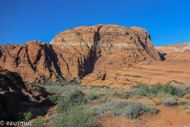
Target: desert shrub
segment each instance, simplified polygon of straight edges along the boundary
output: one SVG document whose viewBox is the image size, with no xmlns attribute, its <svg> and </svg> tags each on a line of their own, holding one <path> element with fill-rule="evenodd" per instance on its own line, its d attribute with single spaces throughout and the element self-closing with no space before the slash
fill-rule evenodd
<svg viewBox="0 0 190 127">
<path fill-rule="evenodd" d="M 97 117 L 96 113 L 92 112 L 91 113 L 88 109 L 84 109 L 79 107 L 80 108 L 75 109 L 74 112 L 74 113 L 71 120 L 73 121 L 71 122 L 75 125 L 72 126 L 80 126 L 91 127 L 96 126 L 97 121 Z"/>
<path fill-rule="evenodd" d="M 160 105 L 161 103 L 161 101 L 157 100 L 159 101 L 155 101 L 155 105 Z"/>
<path fill-rule="evenodd" d="M 99 113 L 100 109 L 100 106 L 94 106 L 96 107 L 92 107 L 88 110 L 91 112 Z"/>
<path fill-rule="evenodd" d="M 139 85 L 135 85 L 130 88 L 138 90 L 136 91 L 138 92 L 134 92 L 132 93 L 136 95 L 133 95 L 136 97 L 134 98 L 146 96 L 147 94 L 151 94 L 149 92 L 149 86 L 144 84 L 137 84 Z"/>
<path fill-rule="evenodd" d="M 145 88 L 148 86 L 149 87 L 148 85 L 143 84 L 139 83 L 141 84 L 131 86 L 132 89 L 136 89 Z"/>
<path fill-rule="evenodd" d="M 179 82 L 175 80 L 171 80 L 171 82 L 173 82 L 177 83 Z"/>
<path fill-rule="evenodd" d="M 149 86 L 144 84 L 141 86 L 141 89 L 146 90 L 144 91 L 149 92 Z"/>
<path fill-rule="evenodd" d="M 110 103 L 106 103 L 100 107 L 98 112 L 100 113 L 104 113 L 103 114 L 112 109 L 113 107 L 112 103 L 113 104 L 112 102 L 108 102 Z"/>
<path fill-rule="evenodd" d="M 116 92 L 112 94 L 113 97 L 117 97 L 123 99 L 128 99 L 130 97 L 131 93 L 129 91 L 127 92 Z"/>
<path fill-rule="evenodd" d="M 162 86 L 162 92 L 172 95 L 175 95 L 179 97 L 183 97 L 183 96 L 185 93 L 181 88 L 175 87 L 172 85 L 166 84 Z"/>
<path fill-rule="evenodd" d="M 56 116 L 55 120 L 51 125 L 51 126 L 56 127 L 95 127 L 97 124 L 97 117 L 96 113 L 93 112 L 88 110 L 89 109 L 82 107 L 84 106 L 81 106 L 73 108 L 73 110 L 68 114 L 63 113 Z"/>
<path fill-rule="evenodd" d="M 161 83 L 156 83 L 158 84 L 151 85 L 150 87 L 147 85 L 143 84 L 139 84 L 131 87 L 131 88 L 136 89 L 140 89 L 144 91 L 144 92 L 145 93 L 141 92 L 141 97 L 142 96 L 146 96 L 144 95 L 142 95 L 143 94 L 144 94 L 147 93 L 145 94 L 151 93 L 157 95 L 159 93 L 163 93 L 173 95 L 175 95 L 179 97 L 184 97 L 182 96 L 186 93 L 185 92 L 183 89 L 176 86 L 176 87 L 172 85 L 168 84 L 164 84 L 162 87 Z"/>
<path fill-rule="evenodd" d="M 31 111 L 27 112 L 26 111 L 23 115 L 24 119 L 27 121 L 31 120 L 32 116 L 33 118 L 33 113 L 32 115 Z"/>
<path fill-rule="evenodd" d="M 144 91 L 139 91 L 137 95 L 142 96 L 140 97 L 146 96 L 146 92 Z"/>
<path fill-rule="evenodd" d="M 88 99 L 90 100 L 94 100 L 94 99 L 98 98 L 98 95 L 94 93 L 92 93 L 88 95 Z"/>
<path fill-rule="evenodd" d="M 70 107 L 74 106 L 78 106 L 86 103 L 88 101 L 84 98 L 85 94 L 83 92 L 77 89 L 75 89 L 75 90 L 70 93 L 70 94 L 65 97 L 62 97 L 58 99 L 57 103 L 58 103 L 57 107 L 57 111 L 66 110 Z"/>
<path fill-rule="evenodd" d="M 55 102 L 57 101 L 58 97 L 58 96 L 54 94 L 55 95 L 49 95 L 48 98 L 50 101 Z"/>
<path fill-rule="evenodd" d="M 111 85 L 115 84 L 113 83 L 113 82 L 109 84 Z"/>
<path fill-rule="evenodd" d="M 88 87 L 92 89 L 95 88 L 109 88 L 109 87 L 104 85 L 102 86 L 90 86 Z"/>
<path fill-rule="evenodd" d="M 172 106 L 176 104 L 176 99 L 173 97 L 168 97 L 163 101 L 163 105 L 168 106 Z"/>
<path fill-rule="evenodd" d="M 87 100 L 83 97 L 85 97 L 85 94 L 81 91 L 77 89 L 76 89 L 70 93 L 66 98 L 65 96 L 65 102 L 69 103 L 71 106 L 76 106 L 81 105 L 85 103 L 86 103 Z"/>
<path fill-rule="evenodd" d="M 182 108 L 185 109 L 189 109 L 189 106 L 186 105 Z"/>
<path fill-rule="evenodd" d="M 133 97 L 135 98 L 135 99 L 144 97 L 140 95 L 137 95 Z"/>
<path fill-rule="evenodd" d="M 125 107 L 130 104 L 133 103 L 131 100 L 127 101 L 115 100 L 117 101 L 109 102 L 108 102 L 99 107 L 98 113 L 106 113 L 106 112 L 114 109 L 115 110 L 119 110 L 121 108 Z"/>
<path fill-rule="evenodd" d="M 181 85 L 185 84 L 183 82 L 179 82 L 175 80 L 171 80 L 171 82 L 176 82 L 174 83 L 183 84 Z"/>
<path fill-rule="evenodd" d="M 147 95 L 146 93 L 146 97 L 150 99 L 151 99 L 156 96 L 155 95 L 155 94 L 148 93 Z"/>
<path fill-rule="evenodd" d="M 190 94 L 187 94 L 183 96 L 184 98 L 189 99 L 190 99 Z"/>
<path fill-rule="evenodd" d="M 125 116 L 127 118 L 135 118 L 139 117 L 140 113 L 140 111 L 146 112 L 144 113 L 147 114 L 155 114 L 159 111 L 154 106 L 150 105 L 147 104 L 143 102 L 144 103 L 140 102 L 134 102 L 130 100 L 126 101 L 117 100 L 112 102 L 106 103 L 101 106 L 92 107 L 90 110 L 95 111 L 99 113 L 106 113 L 107 111 L 111 111 L 111 114 L 115 116 Z"/>
<path fill-rule="evenodd" d="M 167 97 L 167 94 L 163 92 L 159 92 L 157 95 L 157 97 L 162 98 L 163 97 Z"/>
<path fill-rule="evenodd" d="M 103 103 L 107 102 L 108 98 L 107 95 L 106 97 L 102 97 L 99 102 L 99 103 Z"/>
<path fill-rule="evenodd" d="M 132 75 L 126 74 L 122 75 L 125 76 L 130 76 Z"/>
<path fill-rule="evenodd" d="M 175 96 L 173 95 L 175 95 L 179 97 L 184 97 L 182 96 L 186 93 L 185 92 L 183 89 L 176 86 L 175 86 L 168 84 L 164 84 L 162 87 L 161 83 L 156 83 L 158 84 L 151 85 L 150 89 L 150 93 L 152 93 L 156 95 L 159 93 L 161 94 L 158 96 L 162 96 L 165 94 L 163 93 L 168 94 Z"/>
<path fill-rule="evenodd" d="M 69 105 L 67 104 L 66 104 L 64 99 L 66 99 L 64 97 L 60 97 L 57 101 L 57 106 L 56 110 L 59 112 L 62 112 L 65 107 L 65 105 Z M 65 108 L 65 110 L 66 110 L 66 109 Z"/>
<path fill-rule="evenodd" d="M 111 114 L 114 116 L 121 116 L 123 114 L 124 110 L 125 109 L 121 110 L 123 109 L 117 110 L 113 109 L 115 110 L 111 110 Z"/>
<path fill-rule="evenodd" d="M 141 78 L 143 78 L 139 75 L 135 75 L 133 76 L 130 77 Z"/>
<path fill-rule="evenodd" d="M 139 102 L 138 101 L 132 105 L 128 106 L 126 110 L 124 112 L 124 116 L 129 119 L 134 119 L 139 117 L 140 115 L 140 111 L 146 112 L 144 113 L 146 114 L 155 114 L 159 111 L 156 109 L 157 108 L 151 105 L 149 105 L 145 103 Z"/>
<path fill-rule="evenodd" d="M 158 84 L 151 85 L 149 90 L 151 94 L 152 93 L 156 95 L 159 93 L 162 88 L 162 87 L 161 83 L 156 83 Z"/>
<path fill-rule="evenodd" d="M 49 111 L 48 109 L 47 116 L 51 116 L 53 113 L 50 109 Z"/>
<path fill-rule="evenodd" d="M 115 116 L 122 116 L 124 111 L 125 110 L 127 106 L 131 105 L 134 103 L 130 100 L 128 101 L 119 101 L 113 104 L 113 106 L 111 110 L 111 114 Z"/>
<path fill-rule="evenodd" d="M 63 81 L 64 82 L 60 83 L 61 86 L 70 85 L 81 85 L 81 83 L 80 82 L 72 81 L 65 81 L 67 80 Z"/>
<path fill-rule="evenodd" d="M 38 117 L 37 120 L 36 120 L 32 122 L 32 126 L 28 126 L 31 127 L 46 127 L 44 125 L 44 121 L 40 119 L 42 118 L 40 117 Z M 25 127 L 27 127 L 26 125 Z"/>
<path fill-rule="evenodd" d="M 181 100 L 176 103 L 179 105 L 186 105 L 187 103 L 187 101 Z"/>
</svg>

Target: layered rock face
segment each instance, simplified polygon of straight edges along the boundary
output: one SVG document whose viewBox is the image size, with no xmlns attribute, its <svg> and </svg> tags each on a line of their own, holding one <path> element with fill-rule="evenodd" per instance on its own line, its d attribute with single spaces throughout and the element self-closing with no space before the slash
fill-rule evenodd
<svg viewBox="0 0 190 127">
<path fill-rule="evenodd" d="M 51 46 L 51 45 L 35 41 L 29 41 L 25 44 L 19 45 L 13 47 L 12 45 L 8 45 L 0 46 L 0 53 L 1 51 L 0 60 L 0 65 L 5 69 L 16 72 L 24 79 L 22 80 L 29 82 L 29 83 L 34 82 L 45 82 L 49 81 L 54 82 L 65 79 L 61 76 L 65 73 L 68 74 L 67 70 L 67 66 L 64 61 L 64 59 L 61 59 L 61 52 L 59 48 Z M 59 61 L 58 59 L 59 56 Z"/>
<path fill-rule="evenodd" d="M 72 75 L 77 78 L 78 75 L 81 79 L 83 78 L 83 84 L 96 80 L 105 80 L 107 76 L 107 71 L 120 69 L 125 66 L 130 67 L 139 62 L 144 61 L 148 61 L 161 60 L 151 41 L 151 37 L 145 29 L 134 27 L 130 28 L 124 27 L 117 25 L 95 25 L 97 26 L 87 27 L 83 26 L 67 30 L 56 35 L 54 39 L 49 43 L 53 45 L 61 47 L 63 51 L 70 55 L 64 56 L 65 60 L 69 66 L 71 74 Z M 84 78 L 83 77 L 90 73 L 92 73 Z"/>
<path fill-rule="evenodd" d="M 112 70 L 117 70 L 123 67 L 131 67 L 135 64 L 142 61 L 150 61 L 161 60 L 151 41 L 151 37 L 145 29 L 134 27 L 130 28 L 124 27 L 117 25 L 95 25 L 97 26 L 87 27 L 83 26 L 67 30 L 56 35 L 49 44 L 45 44 L 40 42 L 34 41 L 30 41 L 23 45 L 18 45 L 12 48 L 8 46 L 0 47 L 0 65 L 4 68 L 14 71 L 18 72 L 22 77 L 24 81 L 33 82 L 40 82 L 49 81 L 54 82 L 59 81 L 64 79 L 71 80 L 75 80 L 79 81 L 84 78 L 88 74 L 93 72 L 94 76 L 93 77 L 94 80 L 101 78 L 103 81 L 106 77 L 106 72 Z"/>
</svg>

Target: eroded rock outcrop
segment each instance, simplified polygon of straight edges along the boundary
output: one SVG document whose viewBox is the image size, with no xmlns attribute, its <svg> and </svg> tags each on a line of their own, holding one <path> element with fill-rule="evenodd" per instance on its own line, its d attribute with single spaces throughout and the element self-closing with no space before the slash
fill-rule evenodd
<svg viewBox="0 0 190 127">
<path fill-rule="evenodd" d="M 0 57 L 0 64 L 2 67 L 11 71 L 17 72 L 22 77 L 24 81 L 31 82 L 41 82 L 52 81 L 54 82 L 58 80 L 62 80 L 63 78 L 61 72 L 63 72 L 63 70 L 60 70 L 60 65 L 65 70 L 66 65 L 64 63 L 63 65 L 59 64 L 58 58 L 60 56 L 59 52 L 56 47 L 52 47 L 51 45 L 43 43 L 42 44 L 36 41 L 29 41 L 25 44 L 23 44 L 16 47 L 12 49 L 7 48 L 10 47 L 9 45 L 5 45 L 0 47 L 0 52 L 1 50 L 2 54 Z M 7 49 L 8 50 L 4 50 L 6 47 Z M 58 51 L 56 54 L 55 51 Z"/>
<path fill-rule="evenodd" d="M 151 41 L 151 37 L 146 30 L 141 28 L 135 27 L 130 28 L 124 27 L 117 25 L 95 25 L 97 26 L 87 27 L 83 26 L 67 30 L 56 35 L 54 39 L 49 43 L 53 45 L 61 47 L 64 52 L 69 54 L 68 56 L 64 57 L 68 64 L 70 68 L 74 69 L 71 64 L 78 68 L 78 74 L 73 76 L 79 76 L 79 78 L 83 79 L 82 81 L 84 85 L 96 80 L 107 80 L 108 74 L 107 76 L 107 71 L 113 70 L 113 72 L 120 69 L 125 66 L 132 67 L 133 65 L 142 61 L 150 61 L 161 60 Z M 71 71 L 71 75 L 77 71 Z M 88 76 L 83 77 L 88 74 Z"/>
<path fill-rule="evenodd" d="M 93 72 L 94 76 L 91 78 L 95 79 L 99 79 L 96 75 L 100 73 L 104 73 L 100 79 L 102 80 L 106 79 L 107 75 L 106 74 L 107 70 L 118 70 L 124 66 L 131 67 L 135 64 L 142 61 L 150 61 L 161 60 L 151 41 L 151 38 L 147 31 L 144 29 L 136 27 L 129 28 L 116 25 L 100 25 L 89 27 L 84 26 L 66 30 L 67 31 L 62 32 L 55 36 L 49 44 L 47 44 L 35 41 L 30 41 L 23 45 L 16 46 L 10 50 L 4 51 L 4 48 L 9 46 L 0 47 L 0 65 L 4 68 L 8 69 L 11 71 L 15 71 L 20 74 L 24 81 L 33 82 L 44 82 L 49 81 L 54 82 L 59 81 L 64 79 L 80 81 L 82 79 L 88 74 Z"/>
<path fill-rule="evenodd" d="M 0 119 L 3 120 L 7 121 L 6 120 L 10 121 L 19 120 L 20 116 L 19 113 L 29 108 L 29 107 L 39 103 L 47 98 L 47 96 L 53 94 L 53 92 L 49 91 L 48 91 L 44 88 L 30 84 L 25 85 L 23 81 L 22 80 L 22 79 L 18 73 L 12 72 L 9 71 L 0 67 L 0 114 L 1 112 Z"/>
</svg>

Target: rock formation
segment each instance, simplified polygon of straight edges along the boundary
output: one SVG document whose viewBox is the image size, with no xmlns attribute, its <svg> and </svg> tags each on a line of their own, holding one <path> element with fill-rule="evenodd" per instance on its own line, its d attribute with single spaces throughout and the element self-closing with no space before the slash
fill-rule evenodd
<svg viewBox="0 0 190 127">
<path fill-rule="evenodd" d="M 9 70 L 2 69 L 0 66 L 0 114 L 1 112 L 0 119 L 3 120 L 9 120 L 7 121 L 19 120 L 19 114 L 24 108 L 26 105 L 26 108 L 28 108 L 32 105 L 34 105 L 34 102 L 39 103 L 47 97 L 47 96 L 52 94 L 52 92 L 49 92 L 45 90 L 46 89 L 38 86 L 36 86 L 31 84 L 25 85 L 18 73 L 7 71 Z M 24 102 L 25 104 L 25 106 L 24 107 L 23 104 Z"/>
<path fill-rule="evenodd" d="M 190 51 L 190 42 L 185 42 L 187 43 L 182 43 L 174 44 L 163 46 L 157 46 L 155 47 L 161 56 L 161 57 L 165 58 L 162 60 L 168 59 L 172 59 L 177 56 L 182 54 L 186 51 Z"/>
<path fill-rule="evenodd" d="M 47 44 L 35 41 L 29 41 L 24 45 L 19 45 L 12 47 L 8 45 L 2 46 L 0 48 L 0 64 L 3 68 L 18 72 L 20 74 L 24 81 L 33 82 L 43 82 L 49 81 L 54 82 L 59 81 L 64 79 L 71 80 L 75 80 L 79 81 L 84 78 L 88 74 L 93 72 L 95 76 L 93 80 L 99 79 L 103 80 L 107 77 L 106 72 L 108 70 L 116 70 L 120 69 L 124 66 L 131 67 L 135 64 L 142 61 L 151 61 L 160 60 L 160 57 L 154 47 L 151 41 L 151 38 L 147 31 L 144 29 L 136 27 L 129 28 L 117 25 L 95 25 L 97 26 L 88 27 L 84 26 L 66 30 L 67 31 L 62 32 L 55 36 L 49 44 Z M 8 50 L 3 50 L 6 48 Z"/>
</svg>

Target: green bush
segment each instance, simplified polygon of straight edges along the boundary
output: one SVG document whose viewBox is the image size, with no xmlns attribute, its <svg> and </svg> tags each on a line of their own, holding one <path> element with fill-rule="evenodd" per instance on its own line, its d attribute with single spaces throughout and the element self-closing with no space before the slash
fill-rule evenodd
<svg viewBox="0 0 190 127">
<path fill-rule="evenodd" d="M 96 113 L 93 112 L 88 110 L 88 109 L 81 106 L 78 107 L 74 108 L 73 108 L 72 112 L 71 112 L 68 114 L 62 113 L 64 114 L 60 114 L 55 117 L 55 121 L 51 124 L 51 126 L 56 127 L 95 127 L 97 124 L 97 117 Z"/>
<path fill-rule="evenodd" d="M 147 93 L 146 96 L 147 98 L 151 99 L 156 96 L 154 95 L 156 94 L 148 93 Z"/>
<path fill-rule="evenodd" d="M 51 116 L 53 113 L 50 109 L 49 111 L 48 109 L 47 116 Z"/>
<path fill-rule="evenodd" d="M 128 119 L 134 119 L 139 117 L 140 115 L 140 111 L 146 112 L 144 113 L 149 115 L 150 114 L 155 114 L 159 111 L 156 109 L 157 108 L 151 105 L 149 105 L 145 103 L 139 102 L 138 101 L 132 105 L 128 106 L 126 110 L 124 112 L 124 116 Z"/>
<path fill-rule="evenodd" d="M 150 91 L 149 89 L 150 93 L 152 93 L 156 95 L 161 91 L 162 87 L 161 83 L 158 83 L 150 86 Z"/>
<path fill-rule="evenodd" d="M 182 108 L 185 109 L 189 109 L 189 106 L 186 105 Z"/>
<path fill-rule="evenodd" d="M 182 100 L 181 100 L 176 103 L 179 105 L 185 105 L 189 102 Z"/>
<path fill-rule="evenodd" d="M 139 75 L 135 75 L 133 76 L 130 77 L 141 78 L 143 78 Z"/>
<path fill-rule="evenodd" d="M 146 92 L 144 91 L 139 91 L 137 95 L 142 96 L 140 97 L 146 96 Z"/>
<path fill-rule="evenodd" d="M 62 112 L 65 107 L 66 103 L 65 105 L 65 99 L 64 101 L 65 98 L 64 97 L 60 97 L 57 101 L 57 109 L 55 109 L 59 112 Z M 65 110 L 66 110 L 66 109 L 65 108 Z"/>
<path fill-rule="evenodd" d="M 40 117 L 38 117 L 38 119 L 32 122 L 32 126 L 28 126 L 31 127 L 46 127 L 44 125 L 44 121 L 40 119 L 42 118 Z M 25 127 L 27 127 L 26 125 Z"/>
<path fill-rule="evenodd" d="M 177 101 L 176 100 L 174 97 L 168 97 L 163 101 L 163 105 L 167 106 L 171 106 L 175 105 Z"/>
<path fill-rule="evenodd" d="M 167 97 L 167 94 L 163 92 L 159 92 L 157 95 L 157 97 L 162 98 L 163 97 Z"/>
<path fill-rule="evenodd" d="M 144 84 L 142 84 L 141 89 L 146 90 L 144 91 L 149 92 L 149 86 Z"/>
<path fill-rule="evenodd" d="M 107 97 L 107 96 L 102 98 L 101 98 L 99 102 L 100 103 L 104 103 L 112 101 L 110 100 L 112 99 Z"/>
<path fill-rule="evenodd" d="M 155 101 L 155 105 L 160 105 L 161 103 L 161 101 Z"/>
<path fill-rule="evenodd" d="M 60 111 L 60 113 L 63 109 L 66 110 L 70 107 L 72 108 L 73 106 L 77 106 L 85 104 L 87 101 L 84 97 L 85 95 L 83 92 L 77 89 L 75 89 L 75 90 L 70 93 L 70 94 L 65 97 L 62 97 L 58 99 L 57 104 L 58 102 L 57 107 L 57 111 Z"/>
<path fill-rule="evenodd" d="M 31 111 L 27 112 L 26 111 L 23 115 L 24 119 L 27 121 L 31 120 L 32 116 L 33 118 L 33 113 L 32 115 Z"/>
<path fill-rule="evenodd" d="M 173 95 L 175 95 L 179 97 L 183 97 L 183 96 L 185 93 L 186 92 L 182 89 L 176 86 L 176 87 L 172 85 L 168 84 L 164 84 L 162 87 L 161 83 L 156 83 L 158 84 L 151 85 L 150 87 L 147 85 L 143 84 L 139 84 L 135 86 L 132 86 L 132 88 L 141 89 L 145 91 L 144 93 L 143 92 L 140 94 L 143 96 L 144 96 L 146 95 L 142 95 L 142 94 L 149 94 L 149 93 L 157 95 L 159 92 L 160 94 L 163 93 Z"/>
<path fill-rule="evenodd" d="M 48 98 L 50 101 L 55 102 L 57 101 L 58 97 L 58 96 L 54 94 L 55 95 L 49 95 Z"/>
<path fill-rule="evenodd" d="M 115 116 L 125 116 L 127 118 L 138 118 L 140 114 L 140 110 L 141 111 L 145 112 L 145 114 L 155 114 L 159 111 L 154 106 L 147 104 L 143 102 L 134 102 L 130 100 L 126 101 L 117 100 L 113 102 L 106 103 L 101 106 L 92 107 L 90 110 L 95 111 L 99 113 L 106 113 L 107 111 L 111 111 L 111 114 Z"/>
<path fill-rule="evenodd" d="M 88 95 L 88 99 L 90 100 L 94 100 L 94 99 L 98 98 L 98 95 L 93 93 L 92 93 Z"/>
<path fill-rule="evenodd" d="M 132 89 L 136 89 L 145 88 L 148 86 L 149 87 L 148 85 L 143 84 L 139 83 L 141 84 L 131 86 Z M 148 87 L 148 89 L 149 89 L 149 88 Z"/>
<path fill-rule="evenodd" d="M 125 76 L 130 76 L 132 75 L 126 74 L 122 75 Z"/>
<path fill-rule="evenodd" d="M 183 96 L 185 93 L 181 88 L 175 87 L 172 85 L 166 84 L 162 86 L 162 92 L 172 95 L 175 95 L 179 97 L 183 97 Z"/>
<path fill-rule="evenodd" d="M 95 88 L 111 88 L 109 87 L 104 85 L 102 86 L 90 86 L 88 87 L 92 89 Z"/>
<path fill-rule="evenodd" d="M 128 99 L 130 97 L 131 93 L 129 92 L 116 92 L 112 94 L 113 97 L 117 97 L 123 99 Z"/>
<path fill-rule="evenodd" d="M 184 98 L 189 99 L 190 99 L 190 94 L 187 94 L 183 96 Z"/>
</svg>

